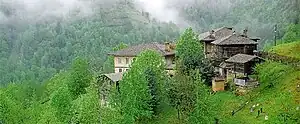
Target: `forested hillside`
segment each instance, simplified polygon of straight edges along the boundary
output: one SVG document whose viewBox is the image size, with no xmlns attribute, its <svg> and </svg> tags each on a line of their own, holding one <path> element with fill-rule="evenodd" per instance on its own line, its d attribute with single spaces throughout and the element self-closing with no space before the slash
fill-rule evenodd
<svg viewBox="0 0 300 124">
<path fill-rule="evenodd" d="M 138 0 L 0 0 L 0 124 L 58 124 L 73 123 L 92 124 L 96 123 L 105 124 L 132 124 L 189 124 L 226 123 L 230 124 L 241 123 L 292 123 L 299 124 L 299 70 L 279 62 L 267 61 L 257 66 L 255 75 L 262 85 L 243 96 L 237 96 L 235 87 L 228 86 L 226 92 L 211 93 L 210 86 L 214 71 L 211 62 L 204 57 L 202 45 L 196 37 L 202 32 L 225 26 L 232 27 L 238 32 L 247 27 L 249 31 L 249 36 L 256 36 L 261 38 L 258 49 L 298 58 L 300 34 L 300 0 L 294 0 Z M 99 78 L 101 74 L 113 72 L 112 67 L 112 58 L 107 56 L 109 52 L 133 45 L 150 42 L 164 42 L 167 41 L 176 41 L 176 74 L 171 79 L 164 70 L 164 62 L 160 55 L 154 51 L 145 51 L 138 55 L 131 68 L 124 76 L 118 88 L 114 85 L 103 88 L 108 82 L 104 81 Z M 107 91 L 107 105 L 102 104 L 104 99 L 102 95 L 103 90 Z M 260 106 L 250 113 L 250 107 L 256 104 Z M 256 112 L 261 107 L 264 112 L 257 116 Z M 274 47 L 274 40 L 279 44 L 285 44 Z M 274 25 L 278 26 L 276 34 L 274 30 Z M 270 118 L 265 119 L 266 115 Z"/>
<path fill-rule="evenodd" d="M 234 27 L 237 32 L 242 32 L 243 28 L 248 28 L 249 32 L 251 36 L 256 36 L 261 38 L 260 44 L 259 48 L 263 48 L 265 44 L 273 44 L 274 37 L 275 35 L 274 31 L 274 27 L 277 23 L 278 26 L 277 37 L 278 38 L 282 37 L 288 29 L 286 28 L 290 23 L 299 24 L 300 1 L 296 0 L 290 0 L 286 1 L 282 0 L 212 0 L 187 0 L 193 3 L 188 6 L 177 6 L 182 10 L 179 16 L 183 16 L 197 31 L 207 31 L 216 28 L 224 26 L 230 26 Z M 185 3 L 182 1 L 178 0 L 178 3 Z M 176 2 L 173 4 L 177 4 Z"/>
<path fill-rule="evenodd" d="M 146 42 L 173 40 L 179 36 L 179 27 L 183 28 L 191 25 L 196 31 L 201 32 L 224 26 L 232 26 L 239 32 L 244 28 L 249 28 L 250 35 L 261 37 L 260 49 L 266 44 L 273 44 L 273 39 L 274 35 L 273 30 L 275 24 L 278 24 L 279 28 L 278 39 L 284 35 L 287 30 L 294 30 L 293 25 L 287 28 L 287 24 L 298 24 L 299 20 L 299 11 L 297 11 L 299 3 L 297 0 L 286 1 L 278 0 L 266 1 L 254 0 L 244 1 L 228 0 L 224 1 L 220 0 L 215 1 L 203 0 L 173 1 L 165 1 L 166 10 L 174 11 L 176 10 L 181 21 L 171 20 L 178 23 L 177 24 L 161 22 L 162 18 L 153 18 L 155 14 L 151 9 L 143 11 L 143 6 L 137 6 L 136 1 L 132 0 L 120 0 L 108 1 L 102 0 L 94 1 L 90 1 L 89 9 L 86 8 L 72 11 L 68 13 L 59 9 L 55 12 L 41 13 L 42 15 L 33 14 L 31 11 L 27 13 L 19 13 L 22 11 L 28 10 L 21 4 L 10 2 L 6 0 L 2 0 L 0 9 L 2 20 L 0 24 L 1 51 L 0 58 L 1 67 L 0 71 L 1 79 L 1 84 L 5 84 L 9 82 L 17 82 L 25 80 L 32 80 L 43 81 L 68 66 L 73 59 L 80 56 L 88 59 L 95 74 L 100 74 L 103 63 L 106 59 L 106 53 L 116 46 L 120 43 L 135 44 Z M 291 34 L 285 37 L 291 39 L 298 37 L 300 33 L 296 34 Z M 35 11 L 44 11 L 43 8 Z M 41 6 L 34 6 L 40 9 Z M 154 11 L 157 13 L 162 11 Z"/>
<path fill-rule="evenodd" d="M 14 17 L 12 22 L 0 23 L 1 51 L 1 67 L 0 72 L 1 78 L 0 82 L 3 84 L 11 82 L 17 82 L 25 80 L 36 80 L 40 82 L 45 80 L 61 70 L 66 68 L 75 57 L 83 57 L 88 59 L 92 69 L 95 74 L 101 72 L 102 65 L 106 58 L 106 54 L 121 42 L 128 44 L 136 44 L 146 42 L 172 40 L 176 38 L 179 34 L 177 27 L 173 24 L 169 23 L 161 23 L 151 20 L 135 9 L 132 3 L 127 5 L 124 1 L 121 0 L 108 6 L 99 4 L 92 16 L 78 18 L 76 17 L 69 19 L 56 17 L 58 19 L 43 20 L 36 23 L 31 23 L 30 20 L 15 20 L 22 17 Z M 11 16 L 14 16 L 12 12 L 14 8 L 10 9 L 8 5 L 3 8 L 2 6 L 2 12 L 11 13 Z"/>
</svg>

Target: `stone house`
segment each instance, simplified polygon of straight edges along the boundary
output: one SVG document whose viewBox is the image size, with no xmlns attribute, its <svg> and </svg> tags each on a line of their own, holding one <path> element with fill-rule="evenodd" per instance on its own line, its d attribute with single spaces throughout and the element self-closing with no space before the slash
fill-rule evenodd
<svg viewBox="0 0 300 124">
<path fill-rule="evenodd" d="M 231 28 L 225 27 L 224 27 L 203 33 L 199 35 L 200 42 L 202 42 L 204 46 L 204 50 L 206 58 L 208 58 L 216 60 L 220 60 L 222 61 L 231 57 L 234 55 L 241 53 L 242 54 L 248 54 L 253 55 L 254 53 L 253 52 L 257 50 L 258 38 L 251 38 L 247 36 L 247 30 L 244 30 L 242 34 L 237 33 Z"/>
<path fill-rule="evenodd" d="M 254 68 L 257 63 L 260 63 L 264 61 L 265 60 L 255 55 L 239 54 L 237 54 L 233 56 L 226 60 L 225 61 L 226 65 L 227 63 L 227 67 L 222 70 L 225 71 L 225 74 L 234 74 L 233 81 L 236 85 L 243 86 L 247 86 L 254 82 L 256 83 L 257 82 L 256 79 L 253 79 L 247 76 L 254 73 Z M 237 73 L 239 75 L 241 75 L 241 77 L 237 77 Z"/>
<path fill-rule="evenodd" d="M 162 58 L 163 56 L 166 64 L 166 69 L 168 73 L 172 75 L 174 73 L 175 61 L 175 45 L 171 43 L 159 44 L 161 43 L 154 42 L 153 43 L 139 44 L 141 45 L 131 46 L 129 47 L 121 50 L 110 53 L 108 54 L 111 55 L 114 57 L 114 65 L 115 73 L 120 73 L 125 72 L 130 69 L 131 65 L 131 64 L 135 59 L 135 57 L 145 50 L 152 50 L 156 51 L 161 54 Z"/>
<path fill-rule="evenodd" d="M 222 82 L 220 83 L 225 83 L 227 79 L 228 74 L 228 70 L 232 70 L 233 71 L 237 69 L 239 69 L 238 66 L 235 68 L 234 64 L 229 62 L 231 60 L 241 60 L 251 58 L 255 58 L 256 61 L 256 58 L 255 53 L 257 50 L 258 41 L 261 39 L 257 38 L 252 38 L 248 36 L 248 32 L 246 28 L 242 33 L 238 33 L 233 30 L 233 28 L 225 27 L 221 27 L 223 28 L 216 29 L 211 31 L 205 32 L 199 35 L 200 42 L 203 43 L 204 47 L 204 51 L 205 57 L 211 60 L 213 60 L 213 64 L 215 67 L 215 71 L 217 75 L 214 79 L 213 82 L 213 87 L 215 83 L 215 88 L 216 90 L 221 89 L 223 89 L 218 86 L 225 86 L 218 83 Z M 245 63 L 239 64 L 236 65 L 241 65 L 241 69 L 247 72 L 248 73 L 243 73 L 247 75 L 251 74 L 251 72 L 250 71 L 254 64 L 255 66 L 255 62 L 251 61 Z"/>
</svg>

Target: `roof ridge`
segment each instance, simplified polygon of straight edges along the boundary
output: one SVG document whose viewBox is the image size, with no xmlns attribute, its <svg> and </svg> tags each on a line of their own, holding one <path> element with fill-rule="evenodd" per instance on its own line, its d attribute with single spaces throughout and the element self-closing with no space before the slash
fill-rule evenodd
<svg viewBox="0 0 300 124">
<path fill-rule="evenodd" d="M 232 37 L 233 36 L 235 35 L 233 34 L 226 36 L 213 42 L 214 43 L 219 44 Z M 217 42 L 216 43 L 216 41 L 217 41 Z"/>
<path fill-rule="evenodd" d="M 154 46 L 160 51 L 161 51 L 164 55 L 165 51 L 160 49 L 158 46 L 159 45 L 164 45 L 162 44 L 157 43 L 159 42 L 154 42 Z"/>
</svg>

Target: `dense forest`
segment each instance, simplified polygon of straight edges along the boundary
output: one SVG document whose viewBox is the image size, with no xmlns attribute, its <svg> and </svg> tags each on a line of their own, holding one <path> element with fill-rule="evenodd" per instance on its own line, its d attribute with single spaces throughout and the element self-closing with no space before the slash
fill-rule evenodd
<svg viewBox="0 0 300 124">
<path fill-rule="evenodd" d="M 29 124 L 38 123 L 102 123 L 107 124 L 126 123 L 212 123 L 217 120 L 226 123 L 249 123 L 243 115 L 237 118 L 227 117 L 228 111 L 220 102 L 234 105 L 244 101 L 246 97 L 241 98 L 223 93 L 215 95 L 210 94 L 209 84 L 211 77 L 211 64 L 202 57 L 202 47 L 195 37 L 202 32 L 225 26 L 233 27 L 238 33 L 247 27 L 251 36 L 256 36 L 261 38 L 259 45 L 260 50 L 270 50 L 274 44 L 274 40 L 279 44 L 294 42 L 300 39 L 300 0 L 213 0 L 166 0 L 162 10 L 174 12 L 177 17 L 169 19 L 155 16 L 159 12 L 164 13 L 164 11 L 156 11 L 137 4 L 137 0 L 87 0 L 83 2 L 79 0 L 69 0 L 65 5 L 75 2 L 78 6 L 72 7 L 72 11 L 65 11 L 71 7 L 55 8 L 56 4 L 49 2 L 42 2 L 38 0 L 24 0 L 27 2 L 0 0 L 0 108 L 0 124 L 21 123 Z M 178 74 L 173 78 L 168 78 L 160 66 L 163 62 L 158 54 L 152 51 L 147 51 L 141 54 L 122 82 L 120 92 L 114 90 L 110 91 L 110 100 L 113 110 L 100 104 L 99 88 L 103 83 L 96 78 L 101 74 L 112 72 L 112 59 L 107 56 L 108 52 L 132 45 L 150 42 L 164 42 L 166 41 L 175 41 L 179 44 L 176 49 L 178 53 Z M 290 67 L 279 63 L 270 62 L 257 67 L 264 82 L 272 82 L 265 77 L 287 69 L 291 74 L 298 72 Z M 286 108 L 280 108 L 280 110 L 292 110 L 287 112 L 273 113 L 278 118 L 270 118 L 269 123 L 299 123 L 299 112 Z M 32 7 L 26 6 L 33 1 L 38 1 L 38 5 Z M 196 60 L 204 60 L 197 62 L 187 60 L 187 56 Z M 279 100 L 290 99 L 287 96 L 281 96 Z M 293 103 L 282 106 L 297 106 Z M 225 98 L 234 99 L 227 102 Z M 274 26 L 277 25 L 277 32 L 275 32 Z M 149 58 L 156 58 L 148 62 Z M 279 76 L 286 76 L 281 72 Z M 266 123 L 259 120 L 257 123 Z"/>
<path fill-rule="evenodd" d="M 151 12 L 145 12 L 139 9 L 135 6 L 134 1 L 126 0 L 117 0 L 110 2 L 104 2 L 103 0 L 95 1 L 91 7 L 93 8 L 93 13 L 83 17 L 81 12 L 75 11 L 66 16 L 56 16 L 52 15 L 46 16 L 41 19 L 36 16 L 31 16 L 27 13 L 27 18 L 20 15 L 22 8 L 13 3 L 2 0 L 0 8 L 2 17 L 4 21 L 0 23 L 1 34 L 1 73 L 1 84 L 26 80 L 44 81 L 56 73 L 68 66 L 73 59 L 77 57 L 83 57 L 89 60 L 94 74 L 100 74 L 103 64 L 107 57 L 106 53 L 110 51 L 119 43 L 124 43 L 128 45 L 156 41 L 156 42 L 171 41 L 177 39 L 180 33 L 181 29 L 186 27 L 178 26 L 171 22 L 161 22 L 160 19 L 152 18 Z M 298 24 L 299 21 L 298 0 L 292 0 L 288 2 L 280 0 L 266 1 L 228 1 L 188 0 L 184 7 L 182 1 L 166 2 L 170 8 L 176 8 L 179 12 L 178 16 L 184 19 L 185 23 L 194 28 L 198 33 L 225 26 L 233 26 L 238 32 L 245 28 L 249 28 L 249 32 L 252 36 L 256 36 L 262 38 L 260 48 L 267 44 L 273 44 L 274 35 L 274 25 L 278 23 L 278 39 L 283 38 L 294 40 L 293 38 L 299 35 L 297 26 L 292 24 Z M 289 31 L 293 32 L 285 35 Z"/>
</svg>

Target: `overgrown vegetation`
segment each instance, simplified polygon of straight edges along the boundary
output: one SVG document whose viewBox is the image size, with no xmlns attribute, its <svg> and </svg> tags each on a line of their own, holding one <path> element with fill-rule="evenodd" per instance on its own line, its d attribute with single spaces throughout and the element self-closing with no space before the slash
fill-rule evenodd
<svg viewBox="0 0 300 124">
<path fill-rule="evenodd" d="M 300 41 L 298 40 L 297 42 L 297 40 L 294 42 L 283 44 L 276 46 L 269 50 L 269 52 L 271 52 L 275 53 L 279 55 L 291 57 L 300 59 L 300 53 L 297 51 L 300 51 Z"/>
<path fill-rule="evenodd" d="M 97 85 L 91 76 L 91 74 L 88 69 L 87 61 L 80 59 L 76 59 L 72 65 L 71 69 L 65 72 L 61 72 L 49 80 L 47 83 L 43 84 L 32 82 L 18 84 L 10 84 L 5 88 L 0 88 L 0 117 L 1 123 L 9 124 L 12 123 L 24 123 L 24 124 L 41 123 L 96 123 L 100 122 L 98 115 L 99 115 L 100 106 L 98 94 Z"/>
<path fill-rule="evenodd" d="M 203 54 L 203 47 L 192 28 L 188 28 L 179 38 L 179 28 L 171 22 L 165 23 L 153 20 L 139 12 L 134 7 L 132 1 L 118 1 L 113 7 L 100 7 L 93 17 L 70 20 L 54 19 L 48 22 L 31 23 L 27 21 L 18 20 L 14 22 L 0 23 L 0 113 L 0 124 L 18 124 L 53 123 L 57 124 L 74 123 L 91 124 L 89 123 L 117 124 L 121 123 L 128 124 L 134 123 L 147 124 L 194 124 L 221 123 L 230 124 L 241 123 L 246 124 L 259 123 L 299 123 L 300 113 L 300 88 L 298 87 L 300 78 L 300 71 L 290 66 L 276 62 L 268 61 L 255 67 L 260 81 L 260 86 L 244 96 L 237 96 L 232 92 L 228 91 L 215 93 L 211 93 L 209 86 L 213 73 L 213 69 L 209 61 L 205 60 Z M 295 0 L 286 1 L 278 0 L 256 0 L 232 1 L 228 10 L 221 7 L 212 9 L 209 7 L 223 2 L 202 0 L 183 7 L 175 7 L 184 18 L 200 31 L 205 31 L 226 25 L 235 25 L 237 30 L 250 26 L 250 34 L 258 34 L 262 39 L 261 45 L 270 44 L 271 51 L 281 55 L 299 58 L 299 42 L 292 42 L 300 39 L 299 17 L 299 2 Z M 104 83 L 95 80 L 102 73 L 113 73 L 113 58 L 105 56 L 109 51 L 122 49 L 130 45 L 154 41 L 173 40 L 178 38 L 176 50 L 177 60 L 176 75 L 172 78 L 167 76 L 164 70 L 165 64 L 160 55 L 153 51 L 146 51 L 139 55 L 129 71 L 125 74 L 119 86 L 112 86 L 108 106 L 102 106 L 100 91 Z M 280 45 L 273 47 L 273 27 L 276 21 L 280 27 L 278 37 Z M 14 10 L 0 5 L 0 12 L 4 11 L 8 15 Z M 259 104 L 251 113 L 250 107 Z M 262 108 L 263 112 L 258 116 L 256 112 Z M 267 115 L 269 120 L 264 120 Z"/>
<path fill-rule="evenodd" d="M 299 117 L 299 90 L 298 88 L 300 71 L 293 68 L 288 65 L 269 61 L 257 66 L 256 70 L 261 84 L 260 87 L 243 96 L 236 96 L 230 91 L 212 94 L 202 78 L 203 76 L 199 68 L 189 69 L 187 73 L 178 67 L 177 74 L 172 78 L 168 78 L 164 69 L 164 62 L 160 55 L 153 51 L 145 51 L 137 57 L 131 68 L 124 76 L 119 86 L 119 92 L 116 87 L 112 87 L 109 107 L 100 105 L 99 86 L 89 72 L 87 61 L 79 58 L 74 61 L 71 67 L 68 71 L 61 72 L 43 84 L 33 82 L 10 84 L 0 89 L 0 119 L 2 123 L 22 123 L 26 124 L 37 123 L 105 123 L 109 124 L 122 123 L 160 123 L 165 124 L 172 123 L 176 124 L 189 123 L 214 123 L 218 121 L 220 123 L 271 123 L 299 123 Z M 263 112 L 258 117 L 256 112 L 262 107 Z M 259 104 L 254 110 L 254 112 L 250 112 L 251 106 Z M 268 120 L 265 120 L 265 116 L 268 116 Z M 236 112 L 232 116 L 232 111 Z M 182 61 L 180 57 L 178 61 Z"/>
</svg>

